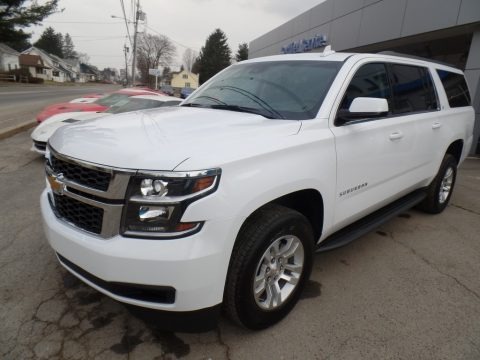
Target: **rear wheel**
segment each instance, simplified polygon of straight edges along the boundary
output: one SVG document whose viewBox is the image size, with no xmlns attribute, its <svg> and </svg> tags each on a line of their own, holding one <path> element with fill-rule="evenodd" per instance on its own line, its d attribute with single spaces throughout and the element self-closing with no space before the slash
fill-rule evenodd
<svg viewBox="0 0 480 360">
<path fill-rule="evenodd" d="M 430 185 L 427 190 L 427 196 L 423 202 L 419 204 L 418 208 L 428 213 L 435 214 L 442 212 L 447 206 L 452 194 L 455 183 L 457 171 L 457 160 L 450 154 L 446 154 L 443 160 L 439 170 L 436 176 Z"/>
<path fill-rule="evenodd" d="M 228 316 L 237 323 L 251 329 L 259 329 L 267 327 L 277 322 L 287 315 L 297 302 L 306 281 L 310 274 L 312 265 L 314 240 L 311 226 L 304 216 L 293 210 L 277 205 L 269 205 L 258 211 L 247 220 L 240 233 L 233 251 L 225 288 L 224 306 Z"/>
</svg>

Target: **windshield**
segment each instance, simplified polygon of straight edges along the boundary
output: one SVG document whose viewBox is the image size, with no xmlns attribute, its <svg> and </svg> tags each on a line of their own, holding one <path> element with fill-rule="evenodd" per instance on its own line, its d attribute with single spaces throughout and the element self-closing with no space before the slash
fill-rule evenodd
<svg viewBox="0 0 480 360">
<path fill-rule="evenodd" d="M 341 62 L 319 61 L 272 61 L 234 65 L 218 75 L 188 99 L 182 106 L 196 106 L 257 113 L 268 118 L 281 119 L 310 119 L 315 117 L 331 84 L 342 64 Z"/>
<path fill-rule="evenodd" d="M 129 97 L 131 95 L 119 93 L 115 93 L 106 96 L 95 101 L 95 103 L 100 104 L 100 105 L 109 107 L 117 103 L 121 100 Z"/>
<path fill-rule="evenodd" d="M 180 98 L 178 101 L 160 101 L 151 99 L 147 99 L 135 98 L 130 97 L 119 102 L 113 105 L 110 109 L 105 112 L 115 114 L 126 112 L 159 107 L 166 106 L 171 106 L 179 104 L 181 102 Z"/>
</svg>

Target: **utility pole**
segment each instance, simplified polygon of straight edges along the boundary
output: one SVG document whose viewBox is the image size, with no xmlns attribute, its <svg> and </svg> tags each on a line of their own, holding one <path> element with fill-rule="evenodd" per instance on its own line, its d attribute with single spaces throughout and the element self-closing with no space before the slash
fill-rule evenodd
<svg viewBox="0 0 480 360">
<path fill-rule="evenodd" d="M 135 86 L 136 60 L 136 55 L 137 37 L 138 23 L 141 11 L 140 12 L 139 3 L 140 0 L 137 0 L 136 6 L 136 10 L 134 26 L 134 34 L 133 51 L 132 72 L 132 86 Z"/>
<path fill-rule="evenodd" d="M 124 46 L 125 62 L 125 81 L 127 86 L 129 82 L 128 79 L 128 70 L 127 53 L 129 52 L 129 48 L 125 45 Z"/>
</svg>

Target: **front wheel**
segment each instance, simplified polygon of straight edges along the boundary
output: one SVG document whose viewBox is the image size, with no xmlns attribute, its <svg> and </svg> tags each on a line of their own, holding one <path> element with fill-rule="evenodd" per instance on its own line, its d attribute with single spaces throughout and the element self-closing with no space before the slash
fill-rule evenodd
<svg viewBox="0 0 480 360">
<path fill-rule="evenodd" d="M 457 160 L 450 154 L 446 154 L 441 164 L 439 171 L 427 190 L 427 196 L 422 203 L 418 204 L 418 208 L 428 213 L 437 214 L 443 211 L 447 206 L 452 194 L 455 183 L 457 171 Z"/>
<path fill-rule="evenodd" d="M 268 205 L 250 217 L 242 228 L 233 251 L 225 288 L 224 306 L 228 316 L 237 323 L 251 329 L 260 329 L 265 328 L 277 322 L 287 315 L 296 303 L 312 269 L 314 239 L 310 224 L 304 216 L 296 211 L 277 205 Z"/>
</svg>

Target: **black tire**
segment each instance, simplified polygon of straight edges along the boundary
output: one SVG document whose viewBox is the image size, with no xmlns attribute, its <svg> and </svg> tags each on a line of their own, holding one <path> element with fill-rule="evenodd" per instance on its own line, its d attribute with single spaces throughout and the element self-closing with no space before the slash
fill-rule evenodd
<svg viewBox="0 0 480 360">
<path fill-rule="evenodd" d="M 417 207 L 426 213 L 435 214 L 441 213 L 447 206 L 453 191 L 455 183 L 457 171 L 457 162 L 454 156 L 450 154 L 446 154 L 442 161 L 439 171 L 427 190 L 427 196 Z M 441 198 L 441 194 L 443 186 L 442 184 L 446 176 L 451 170 L 452 179 L 448 194 L 448 196 Z"/>
<path fill-rule="evenodd" d="M 224 309 L 228 317 L 238 324 L 250 329 L 262 329 L 274 324 L 284 318 L 296 304 L 311 273 L 314 249 L 314 238 L 311 226 L 305 217 L 298 212 L 282 206 L 271 204 L 259 210 L 246 220 L 238 236 L 233 250 L 225 287 L 224 302 Z M 264 274 L 282 270 L 281 262 L 285 260 L 284 273 L 274 277 L 281 292 L 285 290 L 289 294 L 285 296 L 285 300 L 275 307 L 267 310 L 257 303 L 261 300 L 255 298 L 253 286 L 255 278 L 258 274 L 259 269 L 263 269 Z M 267 253 L 271 256 L 274 245 L 279 244 L 278 249 L 284 249 L 280 247 L 288 241 L 295 241 L 296 247 L 295 256 L 282 258 L 278 256 L 276 264 L 271 266 L 277 270 L 267 270 L 271 268 L 260 263 Z M 294 260 L 300 258 L 303 262 L 303 268 L 298 272 L 295 285 L 283 283 L 282 275 L 292 275 L 287 268 L 295 265 Z M 303 247 L 303 258 L 297 257 L 301 250 L 299 241 Z M 265 289 L 268 285 L 266 279 L 264 283 Z M 267 278 L 273 281 L 273 276 Z M 271 264 L 275 264 L 273 259 Z"/>
</svg>

